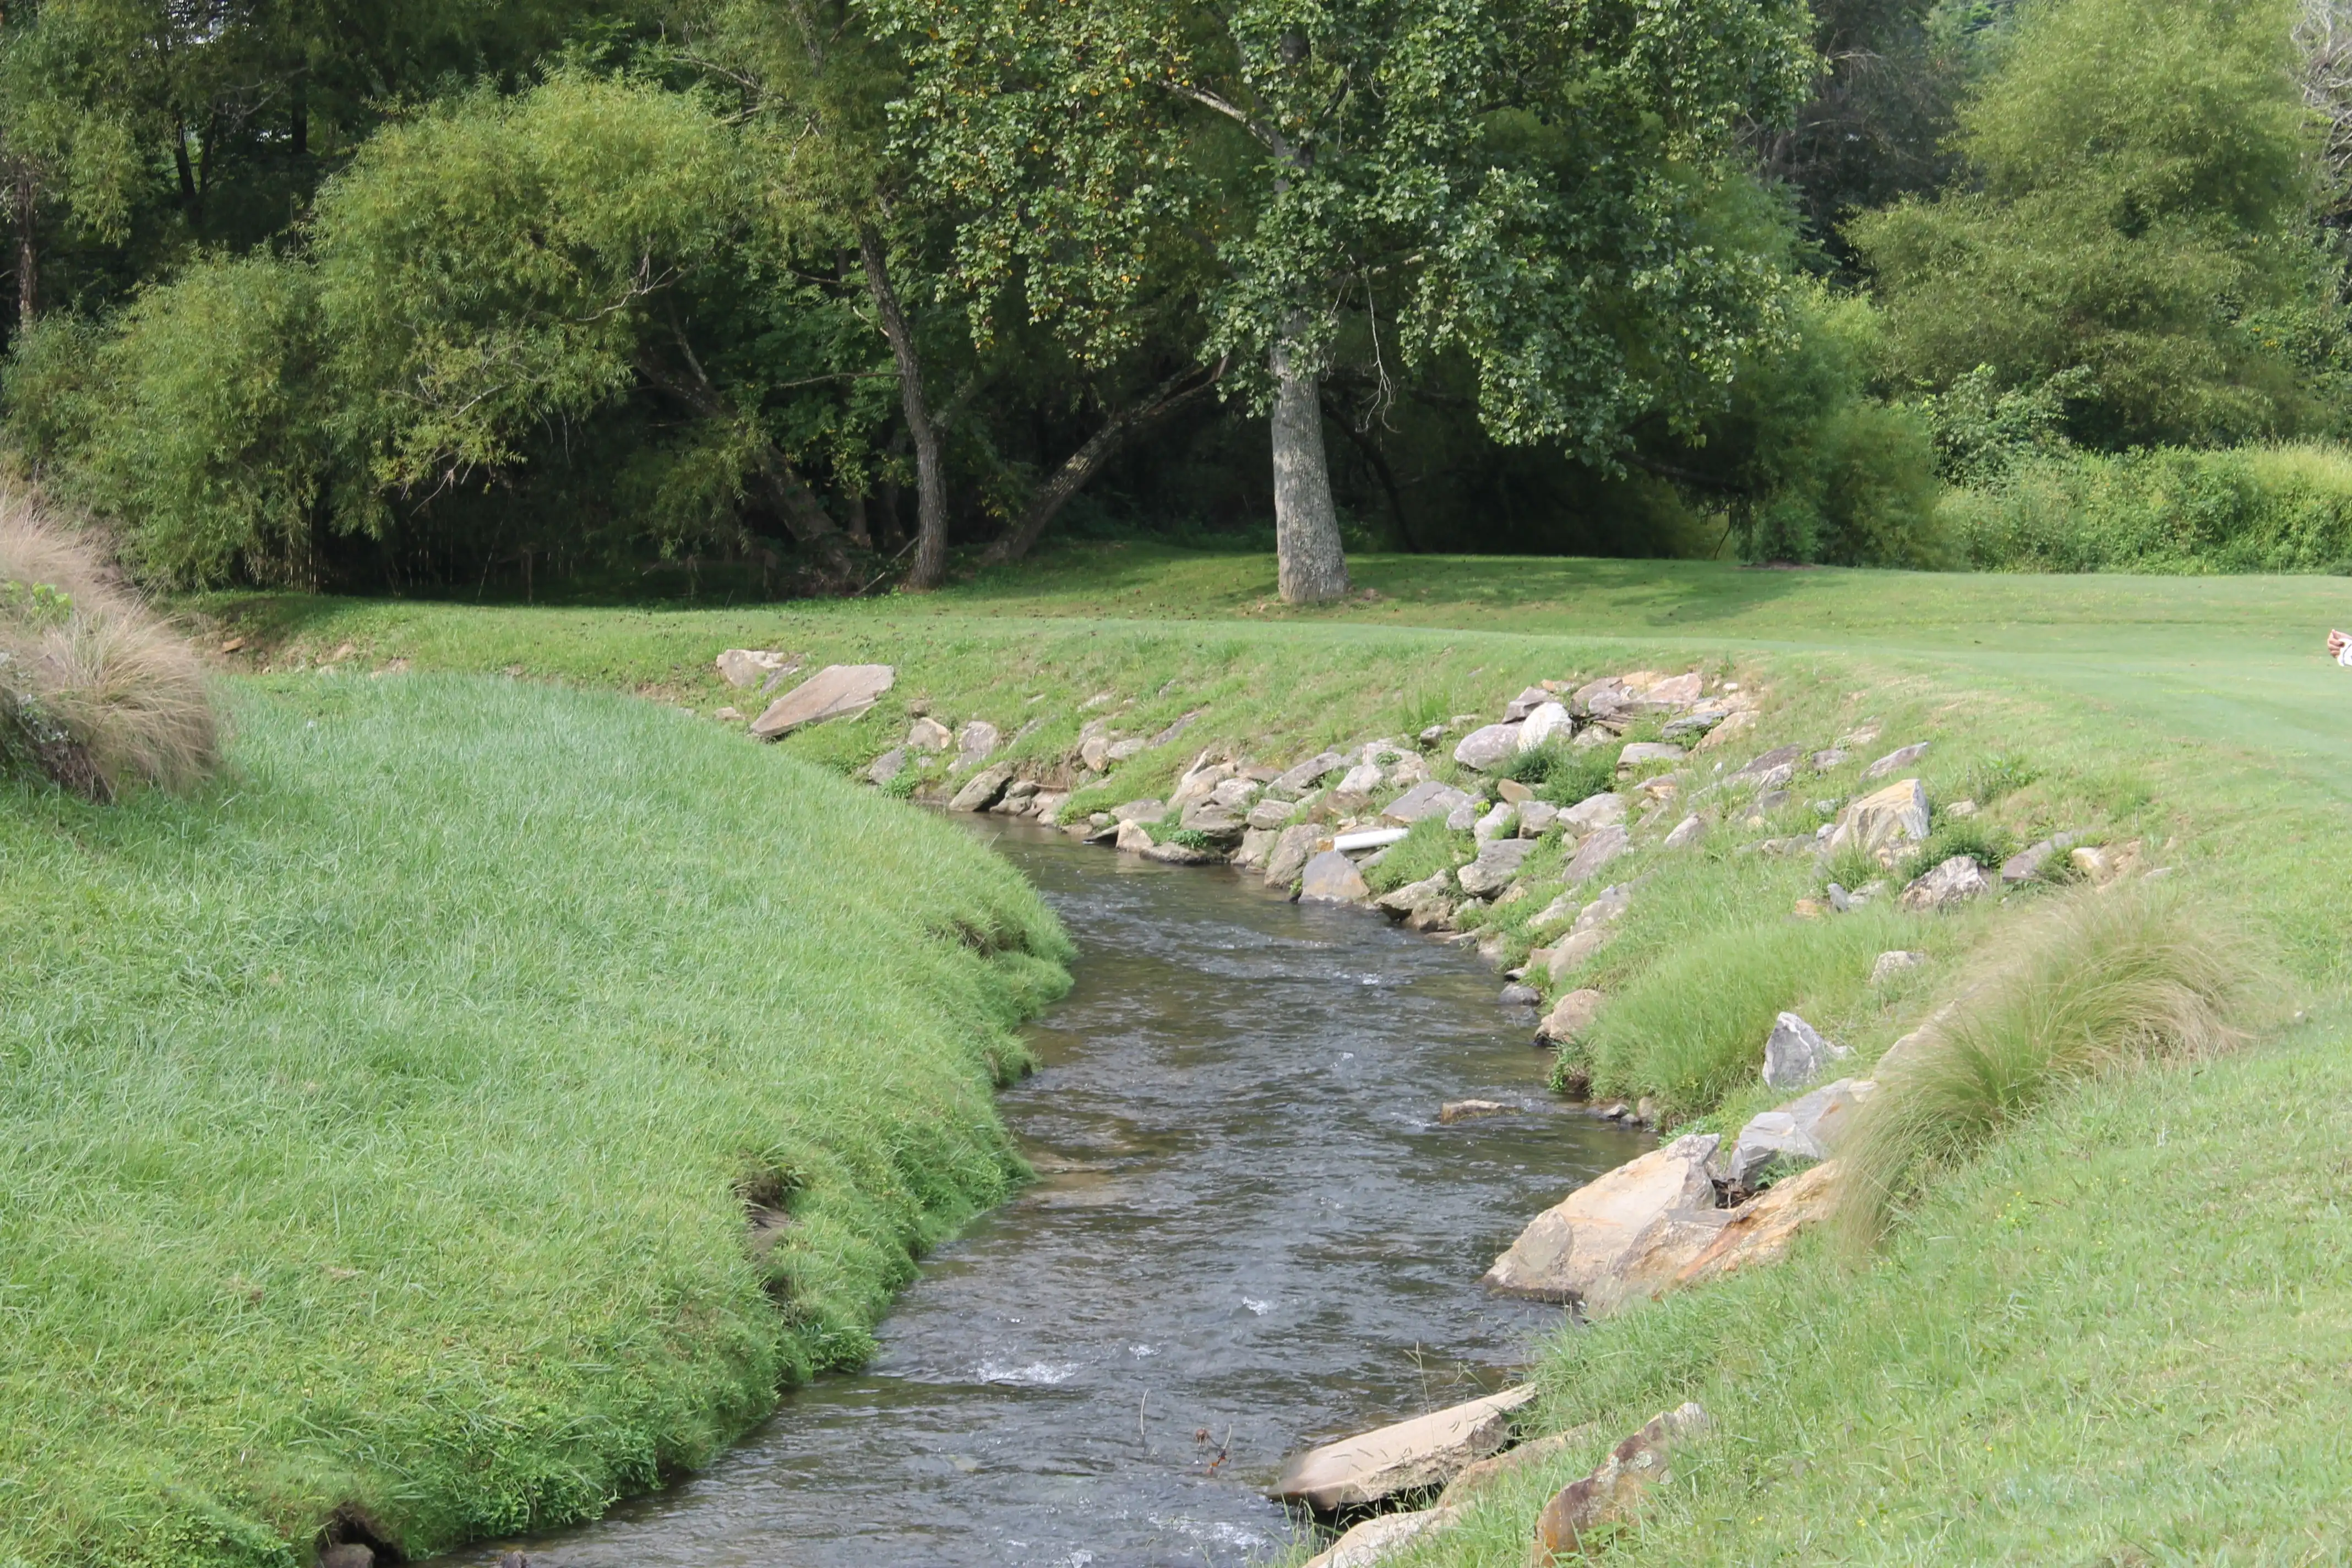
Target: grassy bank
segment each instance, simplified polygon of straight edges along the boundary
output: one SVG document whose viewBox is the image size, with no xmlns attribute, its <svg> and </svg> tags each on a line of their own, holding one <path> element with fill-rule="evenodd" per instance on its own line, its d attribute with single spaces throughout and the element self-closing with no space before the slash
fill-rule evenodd
<svg viewBox="0 0 2352 1568">
<path fill-rule="evenodd" d="M 508 680 L 415 675 L 240 682 L 229 778 L 186 801 L 149 794 L 108 809 L 14 785 L 0 805 L 0 940 L 11 960 L 0 1025 L 0 1563 L 297 1564 L 332 1510 L 352 1508 L 409 1552 L 584 1514 L 709 1456 L 768 1408 L 780 1382 L 863 1355 L 868 1327 L 921 1247 L 1004 1192 L 1018 1170 L 988 1095 L 1023 1059 L 1013 1024 L 1061 984 L 1062 937 L 1019 877 L 954 828 L 651 704 Z M 754 1246 L 747 1199 L 788 1214 L 771 1247 Z"/>
<path fill-rule="evenodd" d="M 1280 757 L 1497 702 L 1527 681 L 1629 668 L 1726 664 L 1769 692 L 1768 719 L 1734 756 L 1785 741 L 1819 744 L 1874 719 L 1886 745 L 1931 739 L 1922 775 L 1937 802 L 1987 794 L 1982 828 L 2015 838 L 2083 822 L 2147 843 L 2189 896 L 2252 931 L 2275 970 L 2266 1016 L 2310 1016 L 2216 1060 L 2109 1074 L 2057 1093 L 1952 1171 L 1874 1258 L 1857 1265 L 1810 1242 L 1787 1264 L 1625 1315 L 1551 1346 L 1543 1368 L 1548 1424 L 1596 1422 L 1603 1438 L 1481 1502 L 1463 1530 L 1405 1562 L 1517 1565 L 1542 1497 L 1593 1463 L 1605 1441 L 1690 1396 L 1715 1411 L 1718 1432 L 1616 1553 L 1628 1563 L 2304 1563 L 2340 1559 L 2351 1466 L 2331 1422 L 2352 1340 L 2352 1263 L 2331 1240 L 2352 1076 L 2341 890 L 2352 875 L 2352 679 L 2316 657 L 2317 634 L 2351 616 L 2326 580 L 2071 578 L 1743 572 L 1684 563 L 1365 561 L 1359 574 L 1381 598 L 1310 614 L 1266 605 L 1269 563 L 1098 551 L 1055 566 L 914 603 L 629 612 L 257 600 L 234 605 L 257 662 L 448 665 L 637 689 L 709 714 L 728 700 L 707 664 L 726 645 L 898 663 L 901 684 L 867 719 L 793 737 L 786 749 L 844 768 L 894 741 L 917 699 L 949 719 L 990 718 L 1040 760 L 1067 749 L 1087 697 L 1112 690 L 1135 731 L 1200 714 L 1182 739 L 1138 758 L 1119 781 L 1147 794 L 1206 743 Z M 1951 992 L 2000 911 L 1930 920 L 1871 917 L 1934 961 L 1894 985 L 1872 989 L 1786 914 L 1815 876 L 1808 865 L 1732 854 L 1736 835 L 1648 883 L 1592 976 L 1660 1025 L 1612 1043 L 1629 1086 L 1689 1074 L 1696 1105 L 1727 1087 L 1714 1046 L 1748 1023 L 1674 1005 L 1696 985 L 1750 983 L 1746 959 L 1772 947 L 1782 995 L 1870 1058 Z M 1753 1089 L 1717 1104 L 1724 1123 L 1756 1107 Z"/>
</svg>

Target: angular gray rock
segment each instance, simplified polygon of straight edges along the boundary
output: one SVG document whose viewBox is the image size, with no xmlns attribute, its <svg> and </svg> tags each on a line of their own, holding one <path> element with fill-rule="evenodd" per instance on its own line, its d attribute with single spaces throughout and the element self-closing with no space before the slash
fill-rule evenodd
<svg viewBox="0 0 2352 1568">
<path fill-rule="evenodd" d="M 1307 1451 L 1287 1460 L 1269 1495 L 1286 1501 L 1300 1502 L 1324 1512 L 1376 1503 L 1393 1495 L 1438 1488 L 1472 1461 L 1501 1449 L 1510 1440 L 1509 1415 L 1535 1397 L 1535 1388 L 1524 1385 Z"/>
<path fill-rule="evenodd" d="M 1599 827 L 1584 838 L 1564 869 L 1563 879 L 1571 887 L 1590 879 L 1630 847 L 1631 837 L 1622 825 Z"/>
<path fill-rule="evenodd" d="M 1926 755 L 1929 749 L 1929 742 L 1922 742 L 1900 748 L 1875 760 L 1864 770 L 1864 779 L 1874 779 L 1887 776 L 1896 772 L 1909 767 Z"/>
<path fill-rule="evenodd" d="M 1901 950 L 1890 950 L 1879 953 L 1874 961 L 1869 982 L 1874 985 L 1883 984 L 1897 973 L 1917 967 L 1926 962 L 1927 956 L 1924 952 Z"/>
<path fill-rule="evenodd" d="M 1244 817 L 1231 807 L 1219 804 L 1213 798 L 1196 802 L 1185 808 L 1180 818 L 1181 826 L 1228 846 L 1238 843 L 1247 827 Z"/>
<path fill-rule="evenodd" d="M 752 686 L 763 677 L 784 669 L 790 661 L 787 656 L 776 651 L 730 648 L 719 655 L 715 661 L 719 674 L 730 688 L 741 689 Z"/>
<path fill-rule="evenodd" d="M 1850 1054 L 1849 1049 L 1829 1041 L 1802 1018 L 1793 1013 L 1781 1012 L 1765 1043 L 1761 1076 L 1768 1087 L 1784 1089 L 1801 1089 L 1816 1078 L 1828 1064 Z"/>
<path fill-rule="evenodd" d="M 1782 767 L 1792 768 L 1802 754 L 1801 747 L 1794 745 L 1786 745 L 1767 752 L 1754 758 L 1728 776 L 1726 782 L 1751 783 Z"/>
<path fill-rule="evenodd" d="M 2058 852 L 2071 848 L 2077 836 L 2068 831 L 2040 841 L 2003 861 L 2000 874 L 2001 882 L 2006 886 L 2016 886 L 2033 880 L 2042 875 L 2046 863 Z"/>
<path fill-rule="evenodd" d="M 1627 816 L 1629 805 L 1626 796 L 1612 791 L 1592 795 L 1562 812 L 1559 820 L 1569 830 L 1580 836 L 1596 829 L 1622 824 Z"/>
<path fill-rule="evenodd" d="M 1335 849 L 1319 852 L 1307 860 L 1301 871 L 1299 897 L 1302 901 L 1355 902 L 1369 899 L 1370 890 L 1354 862 Z"/>
<path fill-rule="evenodd" d="M 1003 815 L 1025 815 L 1034 809 L 1034 801 L 1040 792 L 1034 782 L 1016 779 L 1007 786 L 996 802 L 987 808 L 992 813 Z"/>
<path fill-rule="evenodd" d="M 1597 1317 L 1663 1287 L 1718 1233 L 1728 1213 L 1717 1208 L 1708 1166 L 1721 1142 L 1715 1134 L 1686 1134 L 1582 1186 L 1530 1224 L 1483 1277 L 1486 1286 L 1503 1294 L 1580 1303 L 1587 1317 Z"/>
<path fill-rule="evenodd" d="M 1487 725 L 1473 731 L 1457 743 L 1452 755 L 1457 763 L 1482 773 L 1490 772 L 1517 754 L 1519 728 L 1517 724 Z"/>
<path fill-rule="evenodd" d="M 933 753 L 947 751 L 952 743 L 951 733 L 945 725 L 927 715 L 915 718 L 910 724 L 905 743 L 908 749 Z"/>
<path fill-rule="evenodd" d="M 1899 900 L 1900 907 L 1916 912 L 1951 910 L 1990 890 L 1990 884 L 1974 858 L 1964 854 L 1952 857 L 1912 881 L 1904 890 Z"/>
<path fill-rule="evenodd" d="M 1842 749 L 1832 748 L 1813 752 L 1809 762 L 1811 770 L 1816 773 L 1825 773 L 1843 764 L 1848 759 L 1848 753 Z"/>
<path fill-rule="evenodd" d="M 1397 888 L 1376 900 L 1376 907 L 1400 919 L 1408 919 L 1423 914 L 1434 907 L 1443 906 L 1450 910 L 1454 891 L 1452 872 L 1440 871 L 1423 879 Z"/>
<path fill-rule="evenodd" d="M 958 752 L 957 768 L 978 765 L 994 753 L 1002 742 L 1001 731 L 993 724 L 982 719 L 968 721 L 957 730 L 954 738 Z"/>
<path fill-rule="evenodd" d="M 1534 840 L 1498 838 L 1489 841 L 1480 851 L 1476 859 L 1456 871 L 1456 879 L 1464 891 L 1475 898 L 1490 898 L 1502 890 L 1517 876 L 1528 855 L 1537 847 Z"/>
<path fill-rule="evenodd" d="M 1608 888 L 1598 897 L 1580 909 L 1570 927 L 1572 935 L 1617 922 L 1630 908 L 1633 891 L 1631 884 L 1622 884 Z"/>
<path fill-rule="evenodd" d="M 1663 847 L 1668 849 L 1681 849 L 1695 846 L 1704 839 L 1707 826 L 1705 819 L 1696 814 L 1685 817 L 1664 838 Z"/>
<path fill-rule="evenodd" d="M 1517 742 L 1519 752 L 1528 751 L 1555 739 L 1565 741 L 1573 733 L 1574 722 L 1566 707 L 1556 700 L 1549 700 L 1533 709 L 1522 722 Z"/>
<path fill-rule="evenodd" d="M 1232 857 L 1232 863 L 1238 868 L 1258 869 L 1265 866 L 1278 837 L 1277 832 L 1252 827 L 1244 833 L 1239 846 Z"/>
<path fill-rule="evenodd" d="M 1445 820 L 1448 830 L 1454 832 L 1473 831 L 1484 810 L 1483 803 L 1475 797 L 1470 797 L 1454 806 L 1448 813 Z"/>
<path fill-rule="evenodd" d="M 1539 686 L 1525 689 L 1507 704 L 1504 713 L 1504 720 L 1507 723 L 1522 721 L 1539 708 L 1557 700 L 1551 692 Z"/>
<path fill-rule="evenodd" d="M 1116 847 L 1122 852 L 1144 854 L 1153 847 L 1153 840 L 1142 823 L 1135 821 L 1122 821 L 1118 827 L 1115 841 Z"/>
<path fill-rule="evenodd" d="M 1303 1568 L 1377 1568 L 1415 1541 L 1452 1525 L 1459 1516 L 1457 1509 L 1440 1506 L 1427 1509 L 1375 1515 L 1357 1522 L 1329 1546 L 1308 1560 Z"/>
<path fill-rule="evenodd" d="M 1323 836 L 1321 828 L 1313 824 L 1299 824 L 1282 829 L 1266 858 L 1265 879 L 1269 886 L 1286 888 L 1299 876 Z"/>
<path fill-rule="evenodd" d="M 1621 773 L 1647 766 L 1678 763 L 1688 755 L 1682 747 L 1664 742 L 1635 742 L 1624 746 L 1619 754 L 1618 768 Z"/>
<path fill-rule="evenodd" d="M 950 800 L 950 810 L 973 812 L 985 810 L 1002 795 L 1013 779 L 1013 770 L 1010 764 L 1001 763 L 986 767 L 968 780 Z"/>
<path fill-rule="evenodd" d="M 1296 810 L 1296 803 L 1268 798 L 1261 800 L 1251 807 L 1246 819 L 1250 828 L 1276 832 L 1288 824 Z"/>
<path fill-rule="evenodd" d="M 868 783 L 878 786 L 887 784 L 904 769 L 907 760 L 907 750 L 903 747 L 890 749 L 876 759 L 866 771 L 864 776 Z"/>
<path fill-rule="evenodd" d="M 1540 993 L 1534 987 L 1517 982 L 1504 985 L 1499 996 L 1500 1005 L 1510 1006 L 1534 1006 L 1540 1002 Z"/>
<path fill-rule="evenodd" d="M 1195 865 L 1223 862 L 1224 856 L 1215 850 L 1200 848 L 1178 842 L 1156 843 L 1142 852 L 1147 858 L 1170 864 Z"/>
<path fill-rule="evenodd" d="M 1567 993 L 1559 998 L 1539 1026 L 1539 1037 L 1557 1043 L 1567 1042 L 1580 1037 L 1596 1018 L 1603 1000 L 1603 994 L 1597 989 L 1582 988 Z"/>
<path fill-rule="evenodd" d="M 761 741 L 774 741 L 803 725 L 865 713 L 892 686 L 895 677 L 894 668 L 885 665 L 829 666 L 776 700 L 752 722 L 749 733 Z"/>
<path fill-rule="evenodd" d="M 1705 709 L 1671 721 L 1663 726 L 1663 737 L 1671 742 L 1695 742 L 1706 734 L 1730 716 L 1729 710 L 1721 709 Z"/>
<path fill-rule="evenodd" d="M 1559 808 L 1546 802 L 1531 800 L 1520 804 L 1516 810 L 1517 835 L 1522 837 L 1539 837 L 1549 828 L 1559 816 Z"/>
<path fill-rule="evenodd" d="M 1556 984 L 1562 982 L 1606 945 L 1610 934 L 1604 925 L 1569 934 L 1544 952 L 1542 959 L 1547 975 Z M 1537 953 L 1530 952 L 1529 959 L 1531 966 L 1537 962 Z"/>
<path fill-rule="evenodd" d="M 1326 751 L 1297 764 L 1278 775 L 1273 782 L 1273 786 L 1295 794 L 1315 787 L 1327 775 L 1346 766 L 1349 759 L 1338 752 Z"/>
<path fill-rule="evenodd" d="M 1929 832 L 1929 810 L 1927 794 L 1916 777 L 1891 784 L 1848 805 L 1840 814 L 1825 847 L 1832 855 L 1852 847 L 1874 855 L 1896 845 L 1925 841 Z"/>
<path fill-rule="evenodd" d="M 1459 789 L 1438 781 L 1432 780 L 1417 784 L 1386 806 L 1381 815 L 1395 822 L 1410 824 L 1430 816 L 1447 816 L 1457 806 L 1471 801 L 1472 797 Z"/>
<path fill-rule="evenodd" d="M 1497 804 L 1480 816 L 1473 826 L 1474 838 L 1482 846 L 1496 838 L 1507 836 L 1507 831 L 1516 820 L 1516 808 L 1507 804 Z"/>
<path fill-rule="evenodd" d="M 1854 1111 L 1876 1089 L 1874 1079 L 1842 1079 L 1806 1094 L 1786 1105 L 1754 1116 L 1742 1129 L 1724 1166 L 1727 1182 L 1734 1187 L 1749 1188 L 1776 1158 L 1816 1163 L 1828 1158 L 1853 1120 Z"/>
<path fill-rule="evenodd" d="M 1166 802 L 1155 798 L 1125 802 L 1112 808 L 1110 814 L 1118 823 L 1152 823 L 1163 818 L 1168 808 Z"/>
<path fill-rule="evenodd" d="M 1651 682 L 1640 691 L 1638 700 L 1643 710 L 1651 712 L 1678 710 L 1698 701 L 1704 691 L 1704 676 L 1696 670 Z"/>
</svg>

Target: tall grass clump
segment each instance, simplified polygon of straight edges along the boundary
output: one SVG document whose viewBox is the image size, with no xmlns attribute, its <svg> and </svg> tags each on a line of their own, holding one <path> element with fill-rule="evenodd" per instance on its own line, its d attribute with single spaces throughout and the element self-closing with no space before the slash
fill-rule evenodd
<svg viewBox="0 0 2352 1568">
<path fill-rule="evenodd" d="M 2139 1062 L 2201 1058 L 2227 1049 L 2243 1037 L 2236 1020 L 2252 988 L 2249 942 L 2210 911 L 2158 882 L 2082 890 L 2012 926 L 1990 956 L 1990 975 L 1927 1026 L 1910 1048 L 1885 1064 L 1843 1151 L 1838 1223 L 1850 1244 L 1868 1245 L 1938 1171 L 1963 1160 L 2062 1087 L 2115 1068 Z"/>
<path fill-rule="evenodd" d="M 205 778 L 219 762 L 220 735 L 200 658 L 189 644 L 163 622 L 109 569 L 89 534 L 75 532 L 27 489 L 0 484 L 0 752 L 92 799 L 110 799 L 132 780 L 178 788 Z"/>
</svg>

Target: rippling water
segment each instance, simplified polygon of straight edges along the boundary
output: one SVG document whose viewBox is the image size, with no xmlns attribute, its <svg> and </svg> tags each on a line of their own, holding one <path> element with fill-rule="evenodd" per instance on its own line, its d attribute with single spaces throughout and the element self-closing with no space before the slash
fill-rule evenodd
<svg viewBox="0 0 2352 1568">
<path fill-rule="evenodd" d="M 1290 1450 L 1506 1385 L 1559 1310 L 1489 1298 L 1475 1283 L 1486 1263 L 1537 1211 L 1647 1145 L 1634 1135 L 1554 1110 L 1541 1085 L 1548 1056 L 1528 1045 L 1533 1016 L 1496 1005 L 1497 980 L 1468 951 L 1403 933 L 1359 910 L 1295 905 L 1228 871 L 1160 867 L 1037 830 L 977 822 L 1046 894 L 1080 945 L 1075 992 L 1032 1031 L 1043 1068 L 1001 1104 L 1043 1180 L 932 1256 L 879 1330 L 879 1355 L 865 1371 L 799 1390 L 725 1459 L 674 1490 L 624 1505 L 599 1523 L 523 1544 L 542 1568 L 1062 1564 L 1111 1568 L 1244 1564 L 1282 1548 L 1295 1527 L 1258 1493 Z M 1518 1104 L 1522 1114 L 1441 1127 L 1440 1102 L 1472 1096 Z M 498 1546 L 454 1561 L 493 1563 Z"/>
</svg>

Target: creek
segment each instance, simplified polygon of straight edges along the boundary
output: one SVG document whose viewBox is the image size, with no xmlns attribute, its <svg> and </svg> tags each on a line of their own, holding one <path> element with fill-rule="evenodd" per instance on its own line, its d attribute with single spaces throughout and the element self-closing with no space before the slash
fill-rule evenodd
<svg viewBox="0 0 2352 1568">
<path fill-rule="evenodd" d="M 1360 909 L 1296 904 L 1223 868 L 1172 868 L 1084 846 L 1048 830 L 971 818 L 1045 894 L 1079 945 L 1073 993 L 1031 1029 L 1041 1068 L 999 1103 L 1041 1180 L 932 1254 L 877 1331 L 879 1352 L 865 1369 L 793 1391 L 772 1417 L 706 1472 L 576 1530 L 476 1550 L 451 1562 L 485 1564 L 520 1544 L 537 1568 L 976 1568 L 980 1564 L 1224 1568 L 1274 1556 L 1297 1528 L 1260 1492 L 1289 1451 L 1505 1387 L 1561 1320 L 1559 1309 L 1489 1297 L 1477 1278 L 1534 1214 L 1653 1142 L 1561 1109 L 1546 1094 L 1531 1012 L 1497 1005 L 1498 980 L 1469 949 L 1405 933 Z M 1441 1126 L 1440 1102 L 1475 1096 L 1518 1107 L 1515 1114 Z"/>
</svg>

